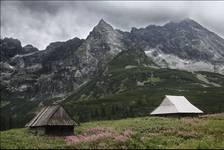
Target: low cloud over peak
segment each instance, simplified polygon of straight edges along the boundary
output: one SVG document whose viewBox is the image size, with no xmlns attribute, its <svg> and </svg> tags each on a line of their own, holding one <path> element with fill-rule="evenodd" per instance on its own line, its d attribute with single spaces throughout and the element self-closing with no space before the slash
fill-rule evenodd
<svg viewBox="0 0 224 150">
<path fill-rule="evenodd" d="M 50 42 L 59 41 L 63 41 L 74 37 L 85 38 L 93 28 L 102 18 L 114 27 L 126 31 L 130 31 L 132 27 L 145 27 L 152 24 L 162 25 L 170 21 L 178 21 L 187 18 L 193 19 L 205 27 L 216 33 L 222 37 L 224 37 L 224 26 L 223 28 L 224 20 L 223 18 L 224 14 L 224 2 L 220 1 L 212 2 L 202 1 L 198 2 L 194 1 L 143 1 L 139 2 L 135 1 L 95 1 L 97 2 L 86 1 L 82 2 L 78 1 L 1 1 L 1 37 L 12 37 L 17 38 L 21 41 L 23 45 L 32 44 L 40 49 L 44 49 Z"/>
</svg>

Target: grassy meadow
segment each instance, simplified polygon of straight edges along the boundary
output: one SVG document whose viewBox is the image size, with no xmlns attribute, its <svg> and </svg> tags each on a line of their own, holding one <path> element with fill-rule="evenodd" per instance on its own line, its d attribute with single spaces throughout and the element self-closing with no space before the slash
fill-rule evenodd
<svg viewBox="0 0 224 150">
<path fill-rule="evenodd" d="M 179 149 L 183 148 L 194 149 L 205 149 L 224 148 L 224 115 L 222 112 L 221 114 L 205 115 L 198 118 L 193 118 L 189 117 L 179 118 L 150 117 L 127 118 L 127 119 L 104 121 L 97 121 L 82 123 L 79 127 L 75 128 L 75 136 L 60 137 L 40 136 L 31 134 L 28 129 L 13 129 L 1 132 L 1 149 L 16 149 L 14 148 L 27 149 L 31 148 L 34 149 L 61 149 L 65 148 L 86 149 L 100 149 L 105 148 L 124 149 L 131 148 L 129 149 L 140 148 L 175 148 Z"/>
</svg>

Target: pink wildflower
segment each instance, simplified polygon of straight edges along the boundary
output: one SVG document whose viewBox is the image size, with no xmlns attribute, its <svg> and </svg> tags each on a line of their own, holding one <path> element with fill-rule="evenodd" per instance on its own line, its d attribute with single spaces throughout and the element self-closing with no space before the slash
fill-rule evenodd
<svg viewBox="0 0 224 150">
<path fill-rule="evenodd" d="M 127 141 L 130 136 L 132 133 L 133 132 L 129 129 L 127 129 L 122 133 L 120 134 L 116 132 L 116 131 L 111 128 L 107 128 L 97 127 L 95 128 L 91 128 L 89 129 L 83 134 L 75 136 L 69 136 L 65 137 L 65 141 L 68 143 L 73 144 L 77 144 L 83 142 L 88 142 L 95 141 L 101 139 L 107 138 L 111 138 L 118 142 L 123 142 Z"/>
</svg>

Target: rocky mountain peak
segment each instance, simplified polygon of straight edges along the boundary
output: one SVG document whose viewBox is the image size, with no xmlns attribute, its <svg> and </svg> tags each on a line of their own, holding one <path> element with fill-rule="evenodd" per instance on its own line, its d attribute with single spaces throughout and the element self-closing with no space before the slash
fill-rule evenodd
<svg viewBox="0 0 224 150">
<path fill-rule="evenodd" d="M 112 53 L 115 51 L 116 54 L 121 51 L 119 47 L 123 47 L 122 42 L 121 44 L 122 34 L 116 30 L 113 29 L 113 27 L 102 19 L 99 22 L 93 29 L 90 33 L 85 42 L 84 45 L 88 47 L 90 46 L 91 48 L 92 49 L 87 48 L 88 51 L 92 51 L 94 54 L 95 56 L 96 51 L 100 50 L 101 52 L 102 53 L 110 51 L 114 51 Z M 87 46 L 88 44 L 89 46 Z"/>
<path fill-rule="evenodd" d="M 37 52 L 39 50 L 37 48 L 29 44 L 27 45 L 22 48 L 23 52 L 24 53 L 28 53 Z"/>
<path fill-rule="evenodd" d="M 164 25 L 164 27 L 169 28 L 167 29 L 178 28 L 187 29 L 198 30 L 198 29 L 202 30 L 204 29 L 200 24 L 195 21 L 191 19 L 187 18 L 188 19 L 184 19 L 180 21 L 175 22 L 177 21 L 172 21 Z"/>
<path fill-rule="evenodd" d="M 22 49 L 21 44 L 21 43 L 18 39 L 10 38 L 3 38 L 5 39 L 1 39 L 0 44 L 2 48 L 6 48 L 7 47 L 9 49 L 14 49 L 21 50 Z"/>
<path fill-rule="evenodd" d="M 46 50 L 54 49 L 62 45 L 62 42 L 53 42 L 49 44 L 46 48 Z"/>
<path fill-rule="evenodd" d="M 100 19 L 99 23 L 97 24 L 107 24 L 104 19 Z"/>
<path fill-rule="evenodd" d="M 22 53 L 22 49 L 21 42 L 19 40 L 11 38 L 3 38 L 5 39 L 1 39 L 0 42 L 0 50 L 1 54 L 0 56 L 1 60 L 0 61 L 5 61 L 14 56 Z"/>
<path fill-rule="evenodd" d="M 79 68 L 82 68 L 81 72 L 84 74 L 89 75 L 94 74 L 99 70 L 100 70 L 105 67 L 106 64 L 115 56 L 124 49 L 124 43 L 122 42 L 123 38 L 123 34 L 116 30 L 114 30 L 112 26 L 107 23 L 102 19 L 99 22 L 93 29 L 90 33 L 87 38 L 78 49 L 76 52 L 76 55 L 78 59 L 79 63 Z"/>
<path fill-rule="evenodd" d="M 224 40 L 201 25 L 195 21 L 187 18 L 180 21 L 172 21 L 162 26 L 158 26 L 150 25 L 145 28 L 141 28 L 137 29 L 133 27 L 129 37 L 133 38 L 132 39 L 132 44 L 136 47 L 143 49 L 147 54 L 149 56 L 153 58 L 155 62 L 160 63 L 158 60 L 161 60 L 161 62 L 167 62 L 168 66 L 174 68 L 190 70 L 204 70 L 214 72 L 223 73 L 223 64 L 219 63 L 217 66 L 217 60 L 223 60 L 224 53 L 223 49 L 224 45 Z"/>
<path fill-rule="evenodd" d="M 102 18 L 97 25 L 99 27 L 111 27 L 112 29 L 112 26 L 104 20 Z"/>
<path fill-rule="evenodd" d="M 101 19 L 98 24 L 94 27 L 93 32 L 97 33 L 108 32 L 115 30 L 113 28 L 113 27 L 102 19 Z"/>
</svg>

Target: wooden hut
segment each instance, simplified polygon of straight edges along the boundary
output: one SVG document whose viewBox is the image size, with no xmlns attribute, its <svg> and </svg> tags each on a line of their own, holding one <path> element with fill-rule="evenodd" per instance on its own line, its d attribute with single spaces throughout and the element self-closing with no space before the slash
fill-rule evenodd
<svg viewBox="0 0 224 150">
<path fill-rule="evenodd" d="M 27 127 L 33 132 L 37 134 L 44 135 L 42 134 L 55 135 L 72 135 L 74 132 L 74 125 L 77 125 L 70 117 L 63 107 L 59 105 L 51 105 L 53 106 L 48 106 L 43 108 L 30 122 L 25 125 L 25 127 Z"/>
</svg>

